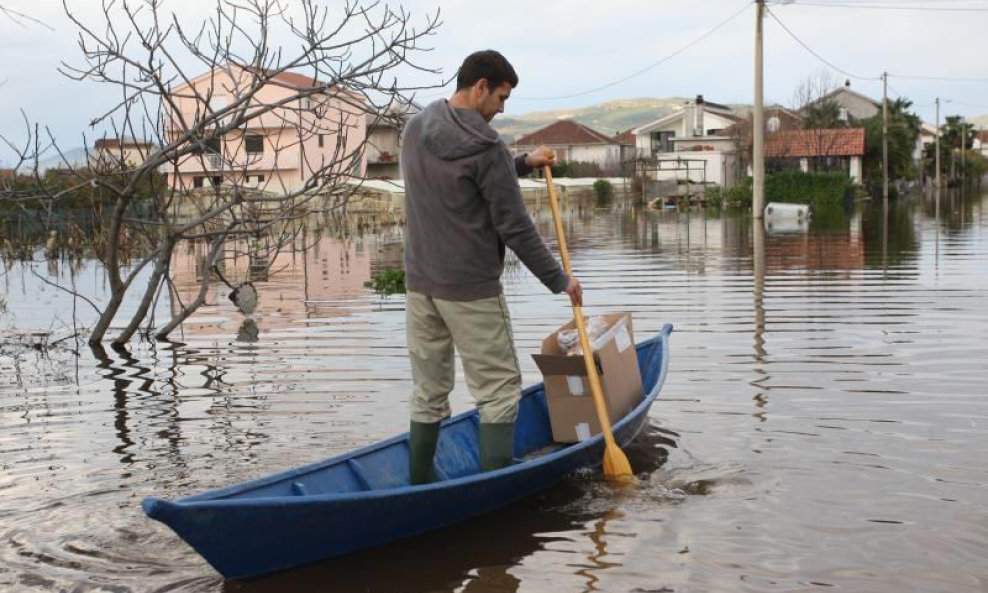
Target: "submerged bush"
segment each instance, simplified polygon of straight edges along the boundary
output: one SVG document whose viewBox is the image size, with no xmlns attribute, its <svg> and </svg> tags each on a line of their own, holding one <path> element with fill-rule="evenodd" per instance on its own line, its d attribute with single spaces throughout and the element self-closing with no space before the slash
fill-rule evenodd
<svg viewBox="0 0 988 593">
<path fill-rule="evenodd" d="M 385 296 L 396 294 L 403 294 L 406 292 L 405 281 L 405 270 L 397 269 L 388 268 L 383 271 L 373 275 L 370 281 L 363 284 L 376 292 Z"/>
<path fill-rule="evenodd" d="M 805 203 L 813 205 L 820 204 L 839 204 L 851 193 L 852 183 L 846 172 L 806 172 L 795 170 L 787 170 L 766 175 L 765 186 L 766 201 Z"/>
<path fill-rule="evenodd" d="M 708 206 L 715 208 L 728 207 L 732 208 L 743 207 L 750 207 L 752 203 L 752 191 L 750 183 L 746 184 L 739 184 L 727 189 L 716 185 L 705 187 L 705 198 Z"/>
<path fill-rule="evenodd" d="M 593 191 L 598 204 L 603 204 L 609 201 L 613 197 L 614 191 L 613 185 L 607 179 L 598 179 L 593 185 Z"/>
</svg>

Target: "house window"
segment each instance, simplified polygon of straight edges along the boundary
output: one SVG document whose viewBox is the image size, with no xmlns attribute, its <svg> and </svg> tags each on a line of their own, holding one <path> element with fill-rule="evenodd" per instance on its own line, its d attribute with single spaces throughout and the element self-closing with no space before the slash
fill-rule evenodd
<svg viewBox="0 0 988 593">
<path fill-rule="evenodd" d="M 322 148 L 323 146 L 324 148 L 324 134 L 318 134 L 318 147 Z"/>
<path fill-rule="evenodd" d="M 204 139 L 197 143 L 193 150 L 193 154 L 197 154 L 197 155 L 205 153 L 214 154 L 219 154 L 221 151 L 221 143 L 220 138 L 207 138 L 209 139 Z"/>
<path fill-rule="evenodd" d="M 300 109 L 307 110 L 311 109 L 312 103 L 310 97 L 301 97 L 300 100 Z"/>
<path fill-rule="evenodd" d="M 222 176 L 212 176 L 211 179 L 211 184 L 214 186 L 218 186 L 222 184 L 223 178 Z"/>
<path fill-rule="evenodd" d="M 247 135 L 245 138 L 245 149 L 248 154 L 264 153 L 264 137 L 261 135 Z"/>
<path fill-rule="evenodd" d="M 661 131 L 659 132 L 653 132 L 650 134 L 652 155 L 659 153 L 674 152 L 673 141 L 675 137 L 675 131 Z"/>
<path fill-rule="evenodd" d="M 258 183 L 260 183 L 264 182 L 265 178 L 265 176 L 263 175 L 258 175 L 256 176 Z"/>
<path fill-rule="evenodd" d="M 202 188 L 204 184 L 204 179 L 206 179 L 202 176 L 194 176 L 193 179 L 193 187 L 196 188 Z"/>
</svg>

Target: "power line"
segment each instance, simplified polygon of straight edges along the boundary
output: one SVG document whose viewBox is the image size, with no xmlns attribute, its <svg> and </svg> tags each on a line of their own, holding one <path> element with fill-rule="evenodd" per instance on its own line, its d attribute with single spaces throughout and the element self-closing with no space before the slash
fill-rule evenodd
<svg viewBox="0 0 988 593">
<path fill-rule="evenodd" d="M 901 92 L 899 91 L 890 84 L 886 83 L 888 87 L 888 88 L 896 97 L 901 98 L 905 98 L 905 95 Z"/>
<path fill-rule="evenodd" d="M 955 100 L 954 103 L 956 103 L 968 107 L 979 109 L 988 109 L 988 105 L 975 104 L 962 101 Z"/>
<path fill-rule="evenodd" d="M 804 42 L 777 17 L 773 11 L 766 9 L 766 11 L 792 38 L 812 55 L 831 68 L 847 76 L 861 80 L 872 81 L 879 81 L 882 77 L 866 77 L 857 75 L 849 72 L 837 66 L 823 57 L 811 48 Z"/>
<path fill-rule="evenodd" d="M 849 77 L 867 81 L 876 81 L 881 80 L 881 77 L 866 77 L 857 75 L 849 72 L 832 63 L 810 47 L 804 42 L 775 15 L 773 11 L 767 10 L 768 14 L 799 44 L 811 54 L 819 60 L 831 68 Z M 932 76 L 901 74 L 888 73 L 889 77 L 898 79 L 940 81 L 953 82 L 988 82 L 988 78 L 964 77 Z"/>
<path fill-rule="evenodd" d="M 918 80 L 943 81 L 952 82 L 988 82 L 988 78 L 973 78 L 955 77 L 933 76 L 907 75 L 889 73 L 889 76 L 901 79 Z"/>
<path fill-rule="evenodd" d="M 736 18 L 751 6 L 751 1 L 746 1 L 743 7 L 707 31 L 684 46 L 655 62 L 619 79 L 606 84 L 582 91 L 564 95 L 544 97 L 514 97 L 518 99 L 532 101 L 543 101 L 567 99 L 591 94 L 609 88 L 638 76 L 666 62 L 689 49 L 703 40 L 710 36 Z"/>
<path fill-rule="evenodd" d="M 897 0 L 898 4 L 886 4 L 876 3 L 872 0 L 867 3 L 828 3 L 809 1 L 810 2 L 802 1 L 797 4 L 803 6 L 807 6 L 831 8 L 869 9 L 888 10 L 922 11 L 927 12 L 988 12 L 988 7 L 967 7 L 957 6 L 947 7 L 902 5 L 902 0 Z"/>
</svg>

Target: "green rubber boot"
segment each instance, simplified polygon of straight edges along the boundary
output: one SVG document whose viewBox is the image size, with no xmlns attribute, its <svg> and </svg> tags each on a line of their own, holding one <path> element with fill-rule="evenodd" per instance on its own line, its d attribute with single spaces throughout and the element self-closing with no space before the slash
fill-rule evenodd
<svg viewBox="0 0 988 593">
<path fill-rule="evenodd" d="M 439 422 L 431 423 L 423 423 L 411 421 L 409 435 L 409 463 L 410 483 L 414 485 L 423 484 L 434 481 L 435 475 L 433 469 L 433 462 L 439 435 Z"/>
<path fill-rule="evenodd" d="M 502 468 L 511 464 L 513 459 L 514 439 L 514 422 L 506 423 L 480 423 L 479 429 L 481 470 L 490 471 Z"/>
</svg>

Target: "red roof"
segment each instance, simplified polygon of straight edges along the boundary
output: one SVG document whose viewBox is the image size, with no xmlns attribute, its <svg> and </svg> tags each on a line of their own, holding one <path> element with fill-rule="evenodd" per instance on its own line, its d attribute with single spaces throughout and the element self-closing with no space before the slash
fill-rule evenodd
<svg viewBox="0 0 988 593">
<path fill-rule="evenodd" d="M 558 145 L 616 144 L 616 140 L 571 120 L 560 120 L 514 141 L 514 145 L 534 146 L 545 145 L 549 146 Z"/>
<path fill-rule="evenodd" d="M 613 140 L 618 143 L 624 145 L 628 145 L 632 146 L 636 145 L 636 138 L 634 134 L 629 129 L 628 131 L 622 132 L 614 136 Z"/>
<path fill-rule="evenodd" d="M 817 129 L 781 131 L 767 135 L 765 142 L 765 156 L 769 158 L 797 158 L 827 156 L 863 156 L 865 152 L 865 132 L 863 128 L 846 128 L 844 129 Z"/>
<path fill-rule="evenodd" d="M 272 79 L 300 89 L 322 86 L 324 83 L 314 78 L 298 73 L 285 71 L 275 74 Z M 270 71 L 265 72 L 270 75 Z"/>
</svg>

